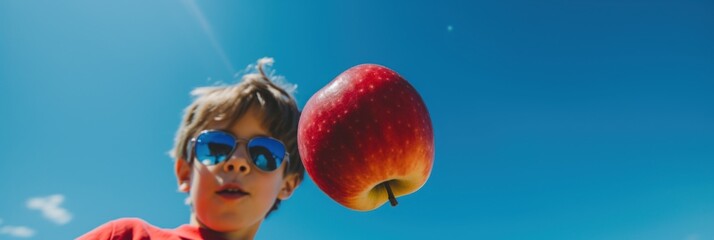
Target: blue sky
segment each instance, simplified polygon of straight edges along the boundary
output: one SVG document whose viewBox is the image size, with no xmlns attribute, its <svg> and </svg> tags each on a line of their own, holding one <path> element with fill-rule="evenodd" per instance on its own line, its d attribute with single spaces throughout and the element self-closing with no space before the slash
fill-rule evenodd
<svg viewBox="0 0 714 240">
<path fill-rule="evenodd" d="M 168 154 L 183 108 L 190 102 L 189 91 L 195 87 L 234 81 L 233 74 L 266 55 L 275 58 L 275 71 L 298 86 L 297 101 L 302 107 L 310 96 L 344 70 L 361 63 L 379 63 L 400 72 L 421 93 L 431 114 L 435 132 L 436 154 L 432 176 L 419 192 L 400 198 L 398 208 L 386 206 L 370 212 L 356 212 L 340 206 L 323 194 L 309 178 L 283 207 L 262 225 L 258 239 L 427 239 L 438 238 L 499 239 L 655 239 L 700 240 L 714 239 L 714 13 L 714 2 L 708 1 L 434 1 L 312 1 L 308 4 L 295 1 L 28 1 L 0 0 L 0 147 L 0 239 L 17 239 L 11 233 L 23 228 L 29 239 L 71 239 L 111 219 L 137 216 L 163 228 L 173 228 L 188 221 L 189 210 L 178 192 Z"/>
</svg>

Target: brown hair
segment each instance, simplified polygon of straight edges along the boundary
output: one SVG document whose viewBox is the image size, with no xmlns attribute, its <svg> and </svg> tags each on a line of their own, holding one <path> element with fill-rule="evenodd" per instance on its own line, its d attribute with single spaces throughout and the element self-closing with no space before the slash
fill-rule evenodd
<svg viewBox="0 0 714 240">
<path fill-rule="evenodd" d="M 264 65 L 271 65 L 273 61 L 269 58 L 261 58 L 255 67 L 258 72 L 245 74 L 237 84 L 196 88 L 191 93 L 195 100 L 184 110 L 183 119 L 176 133 L 173 149 L 169 153 L 175 159 L 182 158 L 192 163 L 192 159 L 188 159 L 187 148 L 190 139 L 206 128 L 213 121 L 221 121 L 226 120 L 230 123 L 237 121 L 252 107 L 258 107 L 264 125 L 271 135 L 284 143 L 289 154 L 289 160 L 288 165 L 284 172 L 284 176 L 295 173 L 300 182 L 304 176 L 304 167 L 301 161 L 297 147 L 297 128 L 300 115 L 296 102 L 291 93 L 274 81 L 280 78 L 267 76 L 264 71 Z M 267 216 L 273 211 L 277 209 L 281 199 L 277 199 Z"/>
</svg>

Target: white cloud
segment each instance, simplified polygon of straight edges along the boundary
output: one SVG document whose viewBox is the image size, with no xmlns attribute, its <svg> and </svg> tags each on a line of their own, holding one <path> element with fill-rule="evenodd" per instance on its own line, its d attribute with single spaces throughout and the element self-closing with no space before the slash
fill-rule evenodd
<svg viewBox="0 0 714 240">
<path fill-rule="evenodd" d="M 44 217 L 51 221 L 61 225 L 68 223 L 72 218 L 71 214 L 65 209 L 59 206 L 64 200 L 64 196 L 59 194 L 55 194 L 47 197 L 42 197 L 32 198 L 27 201 L 27 206 L 29 209 L 40 210 L 43 214 Z"/>
<path fill-rule="evenodd" d="M 27 238 L 34 236 L 35 232 L 34 230 L 24 226 L 2 226 L 4 227 L 0 227 L 0 234 L 4 234 L 9 235 L 14 237 Z"/>
</svg>

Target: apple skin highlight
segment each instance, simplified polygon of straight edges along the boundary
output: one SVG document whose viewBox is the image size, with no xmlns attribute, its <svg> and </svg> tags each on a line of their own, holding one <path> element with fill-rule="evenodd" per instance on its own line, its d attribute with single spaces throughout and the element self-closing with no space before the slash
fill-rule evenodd
<svg viewBox="0 0 714 240">
<path fill-rule="evenodd" d="M 416 90 L 397 73 L 383 66 L 372 64 L 362 64 L 349 69 L 338 76 L 331 82 L 312 96 L 303 109 L 298 128 L 298 148 L 307 172 L 319 188 L 335 201 L 348 208 L 361 211 L 369 211 L 377 208 L 389 200 L 384 182 L 388 183 L 395 197 L 406 195 L 415 192 L 424 185 L 430 175 L 433 166 L 434 150 L 433 129 L 427 108 Z"/>
</svg>

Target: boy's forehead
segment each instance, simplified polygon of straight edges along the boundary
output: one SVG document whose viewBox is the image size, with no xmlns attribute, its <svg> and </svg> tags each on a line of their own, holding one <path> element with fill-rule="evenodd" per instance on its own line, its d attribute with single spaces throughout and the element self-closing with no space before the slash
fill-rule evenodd
<svg viewBox="0 0 714 240">
<path fill-rule="evenodd" d="M 221 130 L 230 132 L 236 136 L 244 138 L 255 136 L 269 136 L 270 132 L 266 125 L 266 124 L 263 112 L 257 107 L 251 107 L 251 108 L 239 116 L 232 117 L 231 115 L 224 113 L 218 113 L 208 119 L 209 121 L 204 130 Z"/>
</svg>

